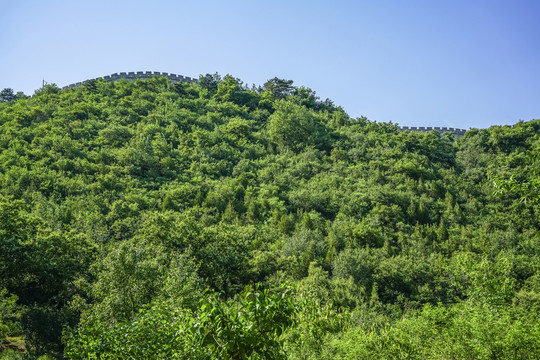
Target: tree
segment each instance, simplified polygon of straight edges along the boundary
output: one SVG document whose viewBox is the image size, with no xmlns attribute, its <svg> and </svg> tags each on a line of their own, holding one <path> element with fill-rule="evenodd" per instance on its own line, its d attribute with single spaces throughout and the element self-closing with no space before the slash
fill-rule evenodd
<svg viewBox="0 0 540 360">
<path fill-rule="evenodd" d="M 495 188 L 498 189 L 493 193 L 500 195 L 505 194 L 509 192 L 514 192 L 520 195 L 520 200 L 525 202 L 530 201 L 540 201 L 540 178 L 535 179 L 523 180 L 518 180 L 512 176 L 507 180 L 495 180 L 493 183 Z"/>
<path fill-rule="evenodd" d="M 215 74 L 207 74 L 203 76 L 202 73 L 199 77 L 198 84 L 203 88 L 209 91 L 209 92 L 213 94 L 213 93 L 217 92 L 219 84 L 222 80 L 221 76 L 216 72 Z"/>
<path fill-rule="evenodd" d="M 276 98 L 281 99 L 289 95 L 293 94 L 294 91 L 293 80 L 286 80 L 275 77 L 269 80 L 263 85 L 263 89 L 272 93 Z"/>
<path fill-rule="evenodd" d="M 0 93 L 0 102 L 6 102 L 13 101 L 17 99 L 17 97 L 14 93 L 13 89 L 9 88 L 4 88 Z"/>
<path fill-rule="evenodd" d="M 319 114 L 303 106 L 287 100 L 281 100 L 275 103 L 276 111 L 269 117 L 268 131 L 271 139 L 281 147 L 285 149 L 290 149 L 297 152 L 308 146 L 322 147 L 326 142 L 326 130 L 320 121 Z"/>
<path fill-rule="evenodd" d="M 241 106 L 246 105 L 252 107 L 256 102 L 256 97 L 252 96 L 255 95 L 244 89 L 243 84 L 240 79 L 235 78 L 229 75 L 226 75 L 221 82 L 219 82 L 215 96 L 215 97 L 221 101 L 229 101 Z"/>
<path fill-rule="evenodd" d="M 28 98 L 30 97 L 28 96 L 21 91 L 18 91 L 15 95 L 17 100 L 19 99 L 23 99 Z"/>
<path fill-rule="evenodd" d="M 203 359 L 285 359 L 281 337 L 285 330 L 293 325 L 293 317 L 297 309 L 292 300 L 290 287 L 282 286 L 280 290 L 270 291 L 257 285 L 253 288 L 248 287 L 233 299 L 224 302 L 218 294 L 207 292 L 201 302 L 203 306 L 192 312 L 175 304 L 157 301 L 149 308 L 139 310 L 134 318 L 109 325 L 95 319 L 82 325 L 77 331 L 67 330 L 65 336 L 67 356 L 72 359 L 106 358 L 106 359 L 145 358 L 165 359 L 178 358 Z"/>
<path fill-rule="evenodd" d="M 0 339 L 3 339 L 7 336 L 13 335 L 17 335 L 18 331 L 19 324 L 18 322 L 20 315 L 17 308 L 16 302 L 18 299 L 17 295 L 9 294 L 5 288 L 0 290 Z"/>
<path fill-rule="evenodd" d="M 285 359 L 279 339 L 282 333 L 293 324 L 292 316 L 296 310 L 291 298 L 289 288 L 282 286 L 281 291 L 271 292 L 267 289 L 262 290 L 258 284 L 253 288 L 248 287 L 231 302 L 223 303 L 217 295 L 210 295 L 202 306 L 200 315 L 194 326 L 194 330 L 199 343 L 204 348 L 211 349 L 212 358 L 223 359 L 253 359 L 255 354 L 264 359 Z"/>
<path fill-rule="evenodd" d="M 529 178 L 522 179 L 518 179 L 512 175 L 509 179 L 494 179 L 493 184 L 496 190 L 493 194 L 501 195 L 511 192 L 519 194 L 521 201 L 525 202 L 529 201 L 538 202 L 540 201 L 540 156 L 538 150 L 534 151 L 530 151 L 527 153 L 532 169 L 532 173 Z"/>
</svg>

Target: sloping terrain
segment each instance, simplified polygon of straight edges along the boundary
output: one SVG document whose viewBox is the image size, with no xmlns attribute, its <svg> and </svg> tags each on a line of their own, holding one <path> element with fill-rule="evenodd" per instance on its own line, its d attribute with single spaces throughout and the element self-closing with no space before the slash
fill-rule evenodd
<svg viewBox="0 0 540 360">
<path fill-rule="evenodd" d="M 45 353 L 72 358 L 336 358 L 539 358 L 540 254 L 538 185 L 540 162 L 540 120 L 520 122 L 513 126 L 471 130 L 459 138 L 436 132 L 398 131 L 398 126 L 351 117 L 329 100 L 321 101 L 312 90 L 293 86 L 291 81 L 272 79 L 260 88 L 247 88 L 237 78 L 207 75 L 195 83 L 171 83 L 167 78 L 118 82 L 91 81 L 70 90 L 47 85 L 31 97 L 0 103 L 0 288 L 0 337 L 25 335 L 26 347 L 34 356 Z"/>
</svg>

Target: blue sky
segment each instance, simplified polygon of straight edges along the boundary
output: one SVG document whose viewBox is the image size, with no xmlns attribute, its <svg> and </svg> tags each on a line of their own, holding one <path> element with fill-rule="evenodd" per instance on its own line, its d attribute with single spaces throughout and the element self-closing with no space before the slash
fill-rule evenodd
<svg viewBox="0 0 540 360">
<path fill-rule="evenodd" d="M 294 85 L 312 88 L 322 99 L 329 98 L 353 117 L 365 116 L 371 120 L 413 126 L 447 126 L 469 129 L 540 119 L 540 1 L 463 0 L 445 1 L 400 0 L 344 1 L 281 1 L 113 1 L 18 0 L 2 2 L 0 10 L 0 88 L 10 88 L 30 94 L 40 87 L 43 79 L 60 86 L 122 71 L 165 71 L 193 77 L 208 73 L 231 74 L 249 84 L 259 85 L 274 77 L 294 80 Z"/>
</svg>

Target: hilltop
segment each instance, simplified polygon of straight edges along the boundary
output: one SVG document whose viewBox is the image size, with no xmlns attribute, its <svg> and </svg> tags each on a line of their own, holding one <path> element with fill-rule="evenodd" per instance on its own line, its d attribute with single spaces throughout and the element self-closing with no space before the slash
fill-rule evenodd
<svg viewBox="0 0 540 360">
<path fill-rule="evenodd" d="M 458 137 L 451 133 L 402 131 L 397 125 L 351 117 L 331 100 L 320 100 L 312 89 L 294 86 L 292 81 L 273 78 L 260 87 L 248 87 L 235 77 L 213 74 L 188 82 L 155 77 L 148 79 L 93 80 L 65 90 L 48 84 L 31 96 L 0 102 L 0 337 L 23 337 L 31 357 L 46 353 L 71 358 L 285 358 L 522 358 L 539 356 L 540 256 L 538 184 L 539 178 L 540 120 L 468 131 Z"/>
</svg>

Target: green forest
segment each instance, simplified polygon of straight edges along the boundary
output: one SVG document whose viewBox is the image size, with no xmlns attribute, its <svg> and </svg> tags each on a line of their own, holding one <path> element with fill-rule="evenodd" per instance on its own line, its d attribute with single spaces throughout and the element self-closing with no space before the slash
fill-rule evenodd
<svg viewBox="0 0 540 360">
<path fill-rule="evenodd" d="M 0 101 L 0 359 L 540 359 L 540 120 L 520 121 L 513 125 L 469 130 L 461 138 L 450 133 L 401 131 L 397 125 L 350 117 L 330 100 L 321 100 L 313 90 L 276 77 L 261 86 L 248 86 L 230 75 L 206 74 L 195 83 L 173 83 L 164 77 L 147 80 L 87 81 L 80 87 L 63 90 L 47 84 L 30 96 L 4 89 Z"/>
</svg>

